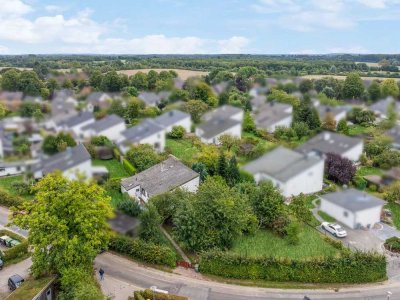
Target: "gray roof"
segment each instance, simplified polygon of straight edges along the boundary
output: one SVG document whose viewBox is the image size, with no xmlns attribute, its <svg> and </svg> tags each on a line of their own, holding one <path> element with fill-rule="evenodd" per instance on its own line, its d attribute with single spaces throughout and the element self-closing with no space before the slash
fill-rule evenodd
<svg viewBox="0 0 400 300">
<path fill-rule="evenodd" d="M 320 163 L 322 159 L 315 156 L 307 156 L 281 146 L 265 154 L 259 158 L 247 164 L 243 168 L 244 170 L 254 175 L 259 173 L 263 173 L 280 181 L 285 182 L 308 169 L 316 164 Z"/>
<path fill-rule="evenodd" d="M 190 115 L 181 111 L 177 110 L 174 110 L 167 112 L 155 118 L 154 121 L 158 124 L 163 127 L 167 127 L 172 125 L 178 122 L 187 118 L 190 118 Z"/>
<path fill-rule="evenodd" d="M 197 126 L 197 128 L 201 129 L 203 132 L 201 135 L 202 138 L 208 139 L 212 138 L 241 123 L 240 121 L 232 119 L 224 119 L 214 118 L 210 120 Z"/>
<path fill-rule="evenodd" d="M 54 99 L 58 98 L 65 99 L 69 97 L 72 97 L 73 95 L 73 91 L 69 89 L 62 89 L 60 90 L 54 91 L 53 98 Z"/>
<path fill-rule="evenodd" d="M 87 98 L 87 102 L 90 103 L 95 104 L 99 102 L 100 102 L 102 96 L 104 95 L 109 99 L 111 99 L 111 96 L 109 94 L 102 92 L 94 92 L 90 94 L 89 95 Z"/>
<path fill-rule="evenodd" d="M 23 92 L 4 91 L 3 91 L 1 92 L 0 93 L 0 99 L 3 100 L 11 101 L 16 100 L 22 100 L 23 96 Z"/>
<path fill-rule="evenodd" d="M 280 121 L 284 120 L 292 115 L 292 111 L 291 110 L 292 106 L 287 104 L 280 103 L 274 102 L 268 102 L 259 107 L 255 112 L 255 122 L 257 127 L 266 129 Z"/>
<path fill-rule="evenodd" d="M 335 117 L 340 114 L 344 112 L 347 112 L 347 108 L 343 106 L 332 106 L 320 105 L 316 107 L 318 113 L 321 120 L 325 120 L 324 119 L 327 113 L 332 113 Z"/>
<path fill-rule="evenodd" d="M 156 195 L 164 193 L 175 189 L 199 176 L 199 174 L 186 166 L 175 157 L 170 155 L 166 160 L 146 170 L 131 177 L 122 180 L 121 184 L 127 191 L 139 185 L 146 190 L 150 197 Z"/>
<path fill-rule="evenodd" d="M 95 122 L 85 126 L 81 129 L 84 131 L 89 130 L 93 130 L 94 132 L 99 133 L 116 125 L 121 123 L 125 123 L 124 119 L 114 114 L 110 115 L 108 115 L 102 119 L 99 120 Z"/>
<path fill-rule="evenodd" d="M 267 103 L 267 99 L 266 95 L 259 95 L 254 97 L 250 100 L 253 110 L 258 108 L 259 107 L 260 107 Z"/>
<path fill-rule="evenodd" d="M 400 145 L 400 125 L 397 125 L 385 132 L 385 134 L 392 138 L 394 143 Z"/>
<path fill-rule="evenodd" d="M 396 100 L 394 98 L 389 96 L 385 99 L 383 99 L 373 104 L 369 107 L 369 109 L 376 113 L 382 114 L 383 115 L 387 115 L 388 109 L 391 103 L 392 103 Z M 400 106 L 398 102 L 396 101 L 395 103 L 396 107 L 396 111 L 398 111 L 400 110 Z"/>
<path fill-rule="evenodd" d="M 67 119 L 61 122 L 59 125 L 68 127 L 69 128 L 80 124 L 92 119 L 94 120 L 94 116 L 91 112 L 85 111 L 81 112 L 78 113 L 78 114 Z"/>
<path fill-rule="evenodd" d="M 310 140 L 296 148 L 295 150 L 304 154 L 312 152 L 315 152 L 319 154 L 324 154 L 331 153 L 341 155 L 363 142 L 363 140 L 359 138 L 351 137 L 344 135 L 332 132 L 325 131 L 310 139 Z"/>
<path fill-rule="evenodd" d="M 206 121 L 217 118 L 220 119 L 228 119 L 232 117 L 234 115 L 244 111 L 240 108 L 229 105 L 224 105 L 211 111 L 203 115 L 202 118 L 203 121 Z"/>
<path fill-rule="evenodd" d="M 137 125 L 127 129 L 121 133 L 126 139 L 128 141 L 134 143 L 138 143 L 143 139 L 145 138 L 153 135 L 164 130 L 161 126 L 156 123 L 151 119 L 144 119 L 141 123 Z"/>
<path fill-rule="evenodd" d="M 383 206 L 386 202 L 376 197 L 364 192 L 352 188 L 341 191 L 326 194 L 319 197 L 337 205 L 346 209 L 352 212 L 362 211 L 363 210 L 379 206 Z"/>
<path fill-rule="evenodd" d="M 43 159 L 38 163 L 32 166 L 32 172 L 34 172 L 42 170 L 43 174 L 44 175 L 48 173 L 52 172 L 56 170 L 65 171 L 88 160 L 91 160 L 91 157 L 89 153 L 86 149 L 83 144 L 79 144 L 72 148 L 68 148 L 64 151 L 56 154 L 45 159 Z"/>
<path fill-rule="evenodd" d="M 146 103 L 146 105 L 152 105 L 154 106 L 158 104 L 163 100 L 167 99 L 170 95 L 172 93 L 165 91 L 163 92 L 156 93 L 152 92 L 141 92 L 138 97 L 140 99 Z"/>
</svg>

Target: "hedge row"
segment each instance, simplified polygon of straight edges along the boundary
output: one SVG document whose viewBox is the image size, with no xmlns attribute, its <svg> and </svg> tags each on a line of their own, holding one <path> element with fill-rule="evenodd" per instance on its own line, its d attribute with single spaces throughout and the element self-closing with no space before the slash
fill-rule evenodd
<svg viewBox="0 0 400 300">
<path fill-rule="evenodd" d="M 0 189 L 0 206 L 7 206 L 5 207 L 16 206 L 20 205 L 25 201 L 21 197 L 13 195 L 6 191 L 2 189 Z"/>
<path fill-rule="evenodd" d="M 161 293 L 153 292 L 149 289 L 145 289 L 147 290 L 139 291 L 134 291 L 134 295 L 133 297 L 129 297 L 128 300 L 144 300 L 148 299 L 161 300 L 188 300 L 188 298 L 186 297 L 169 294 L 165 294 Z"/>
<path fill-rule="evenodd" d="M 109 245 L 109 249 L 128 256 L 132 258 L 140 260 L 148 263 L 168 266 L 172 268 L 176 266 L 176 254 L 169 247 L 146 242 L 142 240 L 129 238 L 124 236 L 118 235 L 119 236 L 112 237 Z"/>
<path fill-rule="evenodd" d="M 1 253 L 2 259 L 6 262 L 10 260 L 18 258 L 24 256 L 27 252 L 28 254 L 28 249 L 29 245 L 27 239 L 26 239 L 15 233 L 8 230 L 2 229 L 4 230 L 0 230 L 0 236 L 2 236 L 6 235 L 12 238 L 21 242 L 22 243 L 18 245 L 13 247 L 6 250 Z"/>
<path fill-rule="evenodd" d="M 384 256 L 378 254 L 358 252 L 352 253 L 346 253 L 339 257 L 314 258 L 309 260 L 295 260 L 275 258 L 271 257 L 257 258 L 243 257 L 239 255 L 235 254 L 218 251 L 211 251 L 202 254 L 200 259 L 199 270 L 204 273 L 230 278 L 251 280 L 260 279 L 260 280 L 286 282 L 291 281 L 309 283 L 363 283 L 381 281 L 386 279 L 386 260 Z"/>
<path fill-rule="evenodd" d="M 122 162 L 123 166 L 127 172 L 131 175 L 134 175 L 136 173 L 136 169 L 127 159 L 123 159 Z"/>
</svg>

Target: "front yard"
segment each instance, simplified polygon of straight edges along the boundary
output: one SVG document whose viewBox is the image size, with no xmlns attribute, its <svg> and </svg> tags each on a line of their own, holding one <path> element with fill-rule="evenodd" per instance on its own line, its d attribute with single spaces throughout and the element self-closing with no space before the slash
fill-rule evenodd
<svg viewBox="0 0 400 300">
<path fill-rule="evenodd" d="M 300 243 L 297 245 L 289 245 L 286 240 L 266 230 L 258 230 L 254 236 L 242 236 L 236 241 L 230 251 L 241 255 L 254 257 L 267 256 L 282 257 L 294 259 L 329 256 L 330 257 L 339 255 L 340 251 L 335 248 L 323 239 L 322 235 L 316 230 L 308 226 L 304 226 L 301 235 Z"/>
</svg>

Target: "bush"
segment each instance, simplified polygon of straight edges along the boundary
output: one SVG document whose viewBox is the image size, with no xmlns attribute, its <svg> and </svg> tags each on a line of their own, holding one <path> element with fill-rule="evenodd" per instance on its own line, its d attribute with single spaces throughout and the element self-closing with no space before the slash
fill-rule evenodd
<svg viewBox="0 0 400 300">
<path fill-rule="evenodd" d="M 400 152 L 392 150 L 387 150 L 378 155 L 374 157 L 373 161 L 373 165 L 380 168 L 385 169 L 390 169 L 392 167 L 396 167 L 400 165 Z"/>
<path fill-rule="evenodd" d="M 185 135 L 186 131 L 184 127 L 182 126 L 173 126 L 171 131 L 172 132 L 168 133 L 168 137 L 174 139 L 181 139 Z"/>
<path fill-rule="evenodd" d="M 31 188 L 29 184 L 25 182 L 13 182 L 11 185 L 12 189 L 16 191 L 18 195 L 26 195 L 30 194 Z"/>
<path fill-rule="evenodd" d="M 364 190 L 365 189 L 367 185 L 367 181 L 361 176 L 355 176 L 352 181 L 356 188 L 360 190 Z"/>
<path fill-rule="evenodd" d="M 95 136 L 91 138 L 91 144 L 97 146 L 111 146 L 112 144 L 112 142 L 105 136 Z"/>
<path fill-rule="evenodd" d="M 136 173 L 136 169 L 128 160 L 124 159 L 122 161 L 123 166 L 127 172 L 131 175 L 134 175 Z"/>
<path fill-rule="evenodd" d="M 169 247 L 161 245 L 156 245 L 152 243 L 148 243 L 142 240 L 138 239 L 133 239 L 123 236 L 119 235 L 111 238 L 110 240 L 109 249 L 128 256 L 135 259 L 148 263 L 168 266 L 172 268 L 176 266 L 176 254 Z"/>
<path fill-rule="evenodd" d="M 24 201 L 24 199 L 18 196 L 15 196 L 6 191 L 2 189 L 0 189 L 0 205 L 3 206 L 9 207 L 13 206 L 17 206 L 21 205 Z"/>
<path fill-rule="evenodd" d="M 330 257 L 314 258 L 307 260 L 294 260 L 270 257 L 244 257 L 236 254 L 219 251 L 210 251 L 202 254 L 200 258 L 200 263 L 199 267 L 201 272 L 227 278 L 275 281 L 285 282 L 290 281 L 310 283 L 363 283 L 381 281 L 387 279 L 386 270 L 386 261 L 385 256 L 377 254 L 360 252 L 352 253 L 346 253 L 339 257 L 334 258 Z"/>
<path fill-rule="evenodd" d="M 128 199 L 124 199 L 118 203 L 118 207 L 117 205 L 118 210 L 119 210 L 130 216 L 135 217 L 139 216 L 140 212 L 141 212 L 141 208 L 138 202 L 129 198 Z"/>
<path fill-rule="evenodd" d="M 286 239 L 289 245 L 295 245 L 299 244 L 300 240 L 301 228 L 297 222 L 292 222 L 287 225 L 286 228 Z"/>
<path fill-rule="evenodd" d="M 121 159 L 121 155 L 118 149 L 116 148 L 115 149 L 114 147 L 113 152 L 114 157 L 119 163 Z"/>
<path fill-rule="evenodd" d="M 391 237 L 385 241 L 384 245 L 386 249 L 392 252 L 399 252 L 400 254 L 400 238 L 398 237 Z"/>
<path fill-rule="evenodd" d="M 28 247 L 29 245 L 27 239 L 23 238 L 23 237 L 8 230 L 3 229 L 5 230 L 0 230 L 0 236 L 2 236 L 6 235 L 12 238 L 21 242 L 22 243 L 18 245 L 8 249 L 3 252 L 0 251 L 2 259 L 6 262 L 15 259 L 22 257 L 26 254 L 28 253 Z"/>
<path fill-rule="evenodd" d="M 136 300 L 143 300 L 147 299 L 162 300 L 188 300 L 188 298 L 183 296 L 179 296 L 170 294 L 166 294 L 154 292 L 149 289 L 145 289 L 147 290 L 139 291 L 134 291 L 134 298 L 130 297 L 127 299 Z"/>
</svg>

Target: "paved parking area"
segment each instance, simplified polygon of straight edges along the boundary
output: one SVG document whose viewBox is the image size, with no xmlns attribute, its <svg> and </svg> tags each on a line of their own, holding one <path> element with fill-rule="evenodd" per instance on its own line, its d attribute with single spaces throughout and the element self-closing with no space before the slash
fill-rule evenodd
<svg viewBox="0 0 400 300">
<path fill-rule="evenodd" d="M 4 269 L 0 271 L 0 299 L 4 299 L 10 292 L 8 288 L 8 278 L 13 275 L 18 274 L 24 278 L 27 278 L 29 275 L 29 268 L 31 267 L 32 263 L 31 258 L 27 258 L 27 259 L 16 264 L 5 267 Z"/>
</svg>

